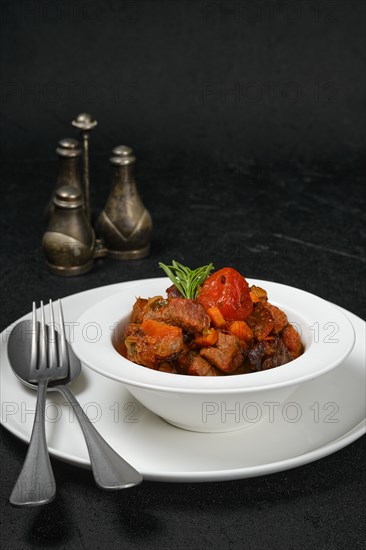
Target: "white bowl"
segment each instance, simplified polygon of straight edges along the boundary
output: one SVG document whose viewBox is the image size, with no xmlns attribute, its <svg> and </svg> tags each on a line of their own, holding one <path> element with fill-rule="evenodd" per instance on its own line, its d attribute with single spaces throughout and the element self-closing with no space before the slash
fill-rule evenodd
<svg viewBox="0 0 366 550">
<path fill-rule="evenodd" d="M 337 307 L 322 299 L 304 291 L 273 282 L 248 279 L 249 285 L 257 285 L 267 290 L 269 302 L 283 310 L 300 334 L 305 348 L 303 355 L 287 364 L 269 370 L 247 374 L 213 377 L 200 377 L 159 372 L 131 362 L 118 353 L 112 343 L 117 333 L 128 323 L 132 307 L 137 297 L 148 298 L 157 295 L 165 295 L 165 290 L 171 284 L 168 278 L 156 278 L 125 283 L 123 290 L 91 306 L 78 320 L 78 336 L 73 345 L 73 349 L 84 365 L 105 376 L 125 385 L 133 396 L 149 409 L 173 425 L 189 430 L 205 432 L 216 432 L 229 431 L 248 426 L 273 413 L 274 408 L 286 401 L 299 384 L 319 376 L 340 365 L 350 353 L 354 344 L 355 336 L 352 324 Z"/>
</svg>

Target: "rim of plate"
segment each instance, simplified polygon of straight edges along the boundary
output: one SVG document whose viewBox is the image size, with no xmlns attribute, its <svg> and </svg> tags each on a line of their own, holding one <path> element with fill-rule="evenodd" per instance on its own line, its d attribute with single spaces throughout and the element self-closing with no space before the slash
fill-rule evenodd
<svg viewBox="0 0 366 550">
<path fill-rule="evenodd" d="M 352 323 L 336 306 L 311 293 L 279 283 L 248 278 L 249 285 L 261 286 L 267 291 L 269 302 L 283 309 L 291 322 L 301 329 L 305 351 L 302 356 L 284 365 L 265 371 L 221 377 L 197 377 L 160 372 L 131 362 L 117 352 L 112 342 L 113 331 L 123 320 L 127 321 L 136 298 L 140 296 L 147 298 L 160 294 L 165 295 L 166 288 L 172 284 L 167 277 L 144 279 L 122 283 L 123 288 L 114 294 L 97 302 L 87 309 L 77 320 L 76 338 L 73 343 L 73 350 L 82 362 L 91 369 L 109 378 L 127 385 L 162 391 L 188 393 L 210 393 L 235 392 L 242 393 L 273 389 L 298 384 L 321 375 L 342 363 L 353 349 L 355 338 L 355 333 Z M 87 334 L 90 328 L 97 330 L 96 337 L 91 337 Z"/>
</svg>

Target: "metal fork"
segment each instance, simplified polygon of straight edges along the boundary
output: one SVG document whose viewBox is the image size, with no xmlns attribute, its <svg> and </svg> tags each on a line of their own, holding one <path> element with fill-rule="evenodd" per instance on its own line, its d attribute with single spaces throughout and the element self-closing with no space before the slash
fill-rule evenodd
<svg viewBox="0 0 366 550">
<path fill-rule="evenodd" d="M 69 366 L 68 350 L 65 336 L 62 309 L 59 300 L 59 324 L 61 331 L 58 338 L 56 334 L 52 301 L 50 300 L 49 304 L 50 318 L 50 324 L 46 326 L 43 302 L 40 303 L 41 317 L 40 324 L 37 320 L 36 306 L 33 301 L 32 318 L 32 332 L 31 355 L 29 373 L 26 382 L 37 384 L 37 398 L 33 429 L 26 457 L 21 471 L 10 497 L 11 504 L 18 506 L 33 506 L 45 504 L 53 500 L 56 493 L 56 486 L 47 448 L 45 432 L 45 407 L 47 387 L 49 382 L 66 378 L 68 374 Z"/>
</svg>

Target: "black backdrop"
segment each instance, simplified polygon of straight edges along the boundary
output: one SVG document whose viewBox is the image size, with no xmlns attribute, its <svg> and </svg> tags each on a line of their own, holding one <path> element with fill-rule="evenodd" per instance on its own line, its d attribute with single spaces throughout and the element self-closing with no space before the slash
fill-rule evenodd
<svg viewBox="0 0 366 550">
<path fill-rule="evenodd" d="M 153 0 L 25 1 L 1 1 L 1 156 L 7 158 L 52 159 L 57 139 L 71 134 L 70 121 L 80 111 L 90 111 L 100 123 L 93 137 L 94 155 L 106 155 L 115 144 L 126 143 L 151 162 L 163 163 L 166 153 L 182 158 L 240 162 L 244 160 L 271 164 L 284 161 L 312 165 L 352 164 L 352 170 L 359 169 L 365 146 L 365 117 L 364 104 L 365 80 L 364 57 L 365 33 L 365 4 L 363 0 L 285 1 Z"/>
<path fill-rule="evenodd" d="M 217 269 L 231 264 L 248 277 L 275 281 L 308 290 L 365 318 L 365 216 L 363 175 L 365 144 L 365 4 L 362 0 L 250 1 L 56 1 L 0 1 L 1 138 L 0 198 L 0 331 L 30 310 L 32 300 L 54 299 L 112 283 L 162 275 L 157 262 L 175 259 L 194 268 L 212 261 Z M 25 456 L 26 445 L 0 426 L 0 514 L 2 547 L 8 550 L 39 547 L 68 548 L 245 548 L 364 549 L 365 437 L 336 453 L 312 464 L 268 476 L 222 483 L 190 484 L 145 483 L 128 493 L 106 493 L 96 489 L 91 473 L 52 459 L 59 493 L 53 504 L 40 510 L 14 510 L 7 501 Z M 151 255 L 145 260 L 125 262 L 100 260 L 88 274 L 70 279 L 49 275 L 40 246 L 44 227 L 44 210 L 56 181 L 57 165 L 55 150 L 58 139 L 76 134 L 69 123 L 81 111 L 89 111 L 100 122 L 91 137 L 91 185 L 93 210 L 102 209 L 111 185 L 108 158 L 114 145 L 125 143 L 136 151 L 139 190 L 154 219 Z"/>
</svg>

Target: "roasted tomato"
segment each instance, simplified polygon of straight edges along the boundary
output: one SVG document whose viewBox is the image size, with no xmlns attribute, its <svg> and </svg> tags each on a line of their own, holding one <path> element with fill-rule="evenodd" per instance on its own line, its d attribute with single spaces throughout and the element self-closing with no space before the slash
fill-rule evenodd
<svg viewBox="0 0 366 550">
<path fill-rule="evenodd" d="M 197 300 L 206 310 L 216 306 L 227 321 L 245 320 L 251 314 L 253 307 L 248 284 L 245 278 L 233 268 L 227 267 L 217 271 L 208 277 L 202 286 L 197 296 Z"/>
</svg>

